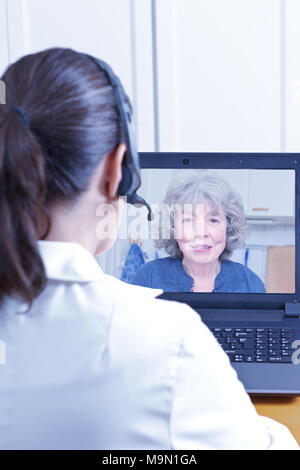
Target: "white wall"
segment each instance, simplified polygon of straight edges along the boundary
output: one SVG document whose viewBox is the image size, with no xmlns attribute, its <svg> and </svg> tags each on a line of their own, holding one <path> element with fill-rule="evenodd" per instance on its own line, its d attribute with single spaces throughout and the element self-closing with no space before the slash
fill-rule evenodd
<svg viewBox="0 0 300 470">
<path fill-rule="evenodd" d="M 108 62 L 120 78 L 134 106 L 137 135 L 137 140 L 141 141 L 140 150 L 153 150 L 154 132 L 152 53 L 151 0 L 50 0 L 0 0 L 0 41 L 1 46 L 0 63 L 0 74 L 2 74 L 7 65 L 24 55 L 51 47 L 70 47 L 82 52 L 88 53 Z"/>
<path fill-rule="evenodd" d="M 109 62 L 117 74 L 122 76 L 126 89 L 132 98 L 133 94 L 132 77 L 131 25 L 129 0 L 112 0 L 108 2 L 104 0 L 53 0 L 49 1 L 31 0 L 8 0 L 10 60 L 15 61 L 22 55 L 57 46 L 74 48 L 82 52 L 88 52 Z"/>
<path fill-rule="evenodd" d="M 280 151 L 281 101 L 281 10 L 280 0 L 156 0 L 158 45 L 158 57 L 159 133 L 160 151 Z"/>
<path fill-rule="evenodd" d="M 6 0 L 0 0 L 0 76 L 6 67 L 9 62 L 8 41 L 8 35 L 7 12 L 7 7 Z"/>
<path fill-rule="evenodd" d="M 300 17 L 300 4 L 299 0 L 286 0 L 285 5 L 285 47 L 284 64 L 286 72 L 286 118 L 285 129 L 286 151 L 291 152 L 299 152 L 300 146 L 300 57 L 299 53 L 300 35 L 299 21 Z"/>
</svg>

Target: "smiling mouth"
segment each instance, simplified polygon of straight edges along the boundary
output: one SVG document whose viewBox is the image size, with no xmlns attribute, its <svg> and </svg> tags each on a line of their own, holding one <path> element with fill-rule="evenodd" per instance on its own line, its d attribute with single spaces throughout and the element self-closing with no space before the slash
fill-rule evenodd
<svg viewBox="0 0 300 470">
<path fill-rule="evenodd" d="M 194 251 L 207 251 L 213 247 L 209 245 L 202 245 L 200 246 L 199 246 L 195 248 L 194 247 Z"/>
</svg>

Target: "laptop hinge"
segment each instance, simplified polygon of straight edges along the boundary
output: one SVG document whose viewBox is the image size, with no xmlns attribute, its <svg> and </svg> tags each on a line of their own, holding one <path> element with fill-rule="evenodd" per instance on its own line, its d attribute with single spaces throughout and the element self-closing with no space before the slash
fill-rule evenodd
<svg viewBox="0 0 300 470">
<path fill-rule="evenodd" d="M 296 303 L 285 303 L 285 317 L 300 317 L 300 304 Z"/>
</svg>

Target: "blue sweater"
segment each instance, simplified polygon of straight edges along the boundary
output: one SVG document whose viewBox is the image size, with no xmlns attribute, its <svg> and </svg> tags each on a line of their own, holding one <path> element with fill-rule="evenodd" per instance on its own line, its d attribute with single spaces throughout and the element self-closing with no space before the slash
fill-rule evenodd
<svg viewBox="0 0 300 470">
<path fill-rule="evenodd" d="M 184 269 L 180 259 L 178 258 L 165 257 L 147 263 L 142 266 L 136 274 L 132 282 L 134 284 L 154 288 L 160 288 L 167 292 L 190 292 L 193 286 L 194 282 L 193 278 L 188 275 Z M 215 287 L 213 292 L 244 293 L 265 293 L 264 285 L 260 278 L 252 271 L 240 263 L 229 261 L 222 261 L 221 269 L 215 280 Z"/>
</svg>

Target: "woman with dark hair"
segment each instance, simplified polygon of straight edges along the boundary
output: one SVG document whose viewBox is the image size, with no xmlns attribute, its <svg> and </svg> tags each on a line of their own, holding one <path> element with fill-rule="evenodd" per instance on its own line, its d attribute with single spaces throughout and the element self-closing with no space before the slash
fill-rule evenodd
<svg viewBox="0 0 300 470">
<path fill-rule="evenodd" d="M 3 77 L 7 91 L 7 104 L 0 107 L 0 340 L 5 346 L 5 360 L 0 365 L 0 449 L 156 449 L 297 448 L 296 441 L 284 426 L 258 415 L 224 352 L 197 314 L 189 306 L 156 298 L 162 291 L 128 284 L 103 273 L 93 256 L 108 250 L 118 231 L 118 219 L 125 201 L 117 195 L 122 175 L 122 164 L 126 150 L 120 117 L 112 88 L 105 73 L 87 57 L 71 49 L 55 48 L 23 57 L 8 68 Z M 99 219 L 97 210 L 103 203 L 111 209 L 112 232 L 108 238 L 99 237 Z"/>
</svg>

